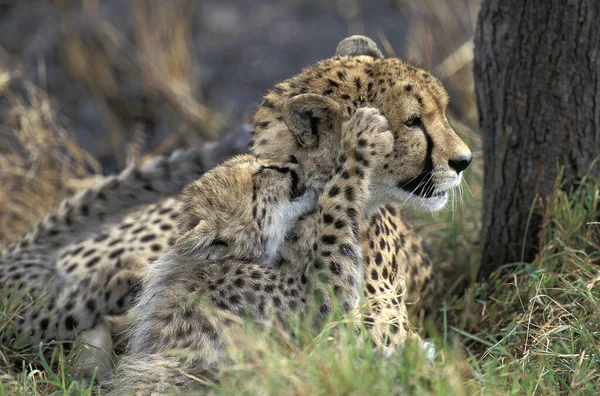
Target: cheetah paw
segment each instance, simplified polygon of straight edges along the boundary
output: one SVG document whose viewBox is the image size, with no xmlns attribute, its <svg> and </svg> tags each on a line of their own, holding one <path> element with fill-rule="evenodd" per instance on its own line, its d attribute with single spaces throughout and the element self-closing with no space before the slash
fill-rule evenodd
<svg viewBox="0 0 600 396">
<path fill-rule="evenodd" d="M 355 142 L 354 148 L 361 153 L 363 157 L 377 163 L 383 161 L 384 157 L 393 151 L 394 141 L 393 135 L 389 128 L 388 120 L 381 114 L 380 110 L 371 107 L 359 108 L 351 119 L 346 123 L 344 129 L 346 142 Z"/>
</svg>

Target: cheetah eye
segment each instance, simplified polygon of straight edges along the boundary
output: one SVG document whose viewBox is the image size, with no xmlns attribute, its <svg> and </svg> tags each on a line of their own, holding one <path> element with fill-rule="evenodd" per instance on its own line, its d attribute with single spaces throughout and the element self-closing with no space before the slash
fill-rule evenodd
<svg viewBox="0 0 600 396">
<path fill-rule="evenodd" d="M 417 115 L 411 115 L 405 122 L 404 120 L 404 125 L 410 128 L 419 127 L 421 126 L 422 122 L 421 123 L 421 118 Z"/>
</svg>

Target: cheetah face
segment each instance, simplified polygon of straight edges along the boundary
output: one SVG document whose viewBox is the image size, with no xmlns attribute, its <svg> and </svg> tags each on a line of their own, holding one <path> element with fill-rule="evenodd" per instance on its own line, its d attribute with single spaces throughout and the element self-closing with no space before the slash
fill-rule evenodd
<svg viewBox="0 0 600 396">
<path fill-rule="evenodd" d="M 440 210 L 447 204 L 450 191 L 461 184 L 461 173 L 470 163 L 473 155 L 451 127 L 446 117 L 448 96 L 441 83 L 428 73 L 397 58 L 384 58 L 374 42 L 366 37 L 354 36 L 341 42 L 335 57 L 322 61 L 303 70 L 300 74 L 276 85 L 264 98 L 255 115 L 255 132 L 251 148 L 253 153 L 264 158 L 287 154 L 295 154 L 309 176 L 311 185 L 318 187 L 323 184 L 331 162 L 331 155 L 339 146 L 341 125 L 361 107 L 378 108 L 387 119 L 395 140 L 394 150 L 372 174 L 369 208 L 376 208 L 379 204 L 394 201 L 408 202 L 424 210 Z"/>
<path fill-rule="evenodd" d="M 448 97 L 442 86 L 432 76 L 428 82 L 409 76 L 399 83 L 383 86 L 388 94 L 364 105 L 378 108 L 387 119 L 395 141 L 393 152 L 385 156 L 385 160 L 373 173 L 370 188 L 370 201 L 367 206 L 367 211 L 377 208 L 380 204 L 392 201 L 406 202 L 422 209 L 433 211 L 442 209 L 448 202 L 449 191 L 460 185 L 462 178 L 461 172 L 469 165 L 472 157 L 470 150 L 452 129 L 445 115 Z M 340 95 L 341 104 L 330 98 L 316 94 L 302 94 L 287 100 L 282 108 L 283 120 L 296 141 L 286 147 L 296 146 L 292 153 L 298 157 L 311 178 L 310 182 L 318 188 L 324 182 L 320 177 L 332 162 L 332 153 L 336 153 L 340 143 L 341 125 L 356 109 L 347 107 Z M 276 146 L 264 146 L 253 149 L 261 155 L 265 155 Z M 382 75 L 392 74 L 383 63 L 380 71 Z M 285 133 L 280 133 L 275 143 L 285 142 Z M 258 130 L 262 135 L 268 131 Z M 391 63 L 391 68 L 398 66 Z"/>
<path fill-rule="evenodd" d="M 428 73 L 398 59 L 386 58 L 372 40 L 363 36 L 352 36 L 343 40 L 336 50 L 336 55 L 355 57 L 357 77 L 353 80 L 367 86 L 366 92 L 358 90 L 358 102 L 365 98 L 381 110 L 388 120 L 395 137 L 395 149 L 375 175 L 372 185 L 372 196 L 375 204 L 392 200 L 412 203 L 420 208 L 433 211 L 442 209 L 448 202 L 449 191 L 459 186 L 461 182 L 461 172 L 471 163 L 472 155 L 469 149 L 453 130 L 446 118 L 446 114 L 449 98 L 442 84 Z M 346 65 L 353 63 L 346 61 Z M 341 71 L 337 70 L 338 77 Z"/>
<path fill-rule="evenodd" d="M 472 155 L 469 149 L 451 127 L 445 115 L 448 102 L 448 97 L 443 87 L 433 77 L 423 78 L 424 72 L 420 72 L 423 79 L 404 82 L 393 88 L 393 92 L 380 103 L 383 112 L 387 117 L 396 142 L 394 152 L 388 156 L 385 162 L 375 175 L 372 189 L 374 199 L 385 202 L 390 200 L 407 202 L 426 210 L 434 211 L 442 209 L 448 202 L 449 192 L 460 185 L 462 178 L 462 173 L 471 162 Z"/>
<path fill-rule="evenodd" d="M 199 180 L 186 187 L 183 193 L 185 209 L 180 227 L 181 236 L 175 244 L 175 253 L 182 259 L 199 259 L 218 260 L 229 258 L 254 261 L 267 265 L 272 264 L 287 234 L 296 224 L 299 218 L 314 210 L 317 202 L 317 193 L 312 189 L 307 189 L 303 171 L 293 156 L 286 159 L 259 159 L 245 154 L 228 161 L 203 175 Z"/>
</svg>

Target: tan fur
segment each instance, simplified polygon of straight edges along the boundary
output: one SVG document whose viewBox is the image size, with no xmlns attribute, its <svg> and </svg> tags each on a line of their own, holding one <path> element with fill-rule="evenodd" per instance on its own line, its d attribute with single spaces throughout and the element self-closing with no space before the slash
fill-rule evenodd
<svg viewBox="0 0 600 396">
<path fill-rule="evenodd" d="M 299 198 L 290 201 L 290 197 L 305 190 L 303 172 L 297 164 L 274 161 L 258 160 L 248 156 L 242 156 L 224 163 L 217 170 L 208 172 L 199 180 L 184 189 L 184 208 L 181 228 L 188 231 L 179 238 L 174 247 L 176 254 L 182 258 L 189 256 L 198 259 L 197 250 L 209 255 L 205 258 L 217 257 L 224 259 L 231 257 L 244 257 L 265 265 L 272 265 L 284 237 L 300 216 L 313 208 Z"/>
</svg>

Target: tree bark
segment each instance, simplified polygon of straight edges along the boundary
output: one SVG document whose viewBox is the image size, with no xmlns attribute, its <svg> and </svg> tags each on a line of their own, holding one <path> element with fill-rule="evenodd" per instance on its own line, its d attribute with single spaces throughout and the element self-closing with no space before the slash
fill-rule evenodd
<svg viewBox="0 0 600 396">
<path fill-rule="evenodd" d="M 540 215 L 534 210 L 528 223 L 530 212 L 537 197 L 546 198 L 553 189 L 560 166 L 564 166 L 565 189 L 571 188 L 588 172 L 593 161 L 600 153 L 600 0 L 484 0 L 480 12 L 475 34 L 474 76 L 484 153 L 484 199 L 482 221 L 482 261 L 479 276 L 485 277 L 505 263 L 531 260 L 535 257 L 540 221 Z M 596 166 L 590 173 L 600 177 L 600 167 Z"/>
</svg>

